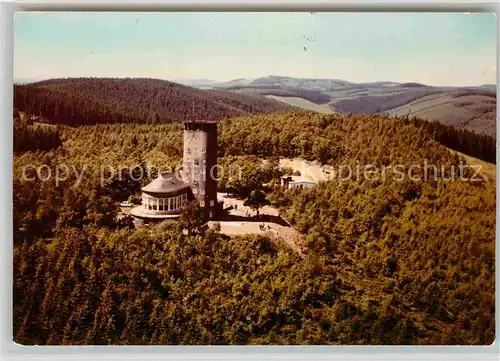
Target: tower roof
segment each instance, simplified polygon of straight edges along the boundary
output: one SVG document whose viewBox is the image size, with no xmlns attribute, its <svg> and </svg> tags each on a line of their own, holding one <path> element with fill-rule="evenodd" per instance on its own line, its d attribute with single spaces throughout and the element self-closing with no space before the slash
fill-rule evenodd
<svg viewBox="0 0 500 361">
<path fill-rule="evenodd" d="M 157 178 L 147 185 L 141 189 L 147 193 L 169 193 L 176 192 L 185 188 L 189 188 L 189 185 L 184 182 L 178 172 L 173 173 L 163 173 L 159 174 Z"/>
</svg>

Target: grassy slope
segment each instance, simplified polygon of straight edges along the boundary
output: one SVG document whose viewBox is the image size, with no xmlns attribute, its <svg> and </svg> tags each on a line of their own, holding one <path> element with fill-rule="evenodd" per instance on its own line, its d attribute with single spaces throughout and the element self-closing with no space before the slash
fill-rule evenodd
<svg viewBox="0 0 500 361">
<path fill-rule="evenodd" d="M 452 154 L 457 154 L 465 159 L 465 161 L 468 165 L 475 166 L 480 166 L 480 174 L 485 177 L 485 180 L 494 184 L 496 184 L 496 165 L 470 156 L 460 152 L 450 149 L 449 149 Z"/>
<path fill-rule="evenodd" d="M 335 113 L 328 104 L 316 104 L 308 100 L 298 97 L 286 97 L 280 96 L 268 95 L 267 98 L 273 99 L 287 104 L 307 110 L 315 111 L 315 112 L 327 114 L 333 114 Z"/>
</svg>

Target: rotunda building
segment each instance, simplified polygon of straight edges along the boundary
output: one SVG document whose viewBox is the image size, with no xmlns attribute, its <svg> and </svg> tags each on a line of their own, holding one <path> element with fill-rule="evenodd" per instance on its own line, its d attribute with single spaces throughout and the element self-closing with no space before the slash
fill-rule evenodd
<svg viewBox="0 0 500 361">
<path fill-rule="evenodd" d="M 162 173 L 153 181 L 141 189 L 142 191 L 142 204 L 132 209 L 131 214 L 135 217 L 145 221 L 161 221 L 170 218 L 179 218 L 181 210 L 192 197 L 191 189 L 189 185 L 184 183 L 179 173 Z"/>
</svg>

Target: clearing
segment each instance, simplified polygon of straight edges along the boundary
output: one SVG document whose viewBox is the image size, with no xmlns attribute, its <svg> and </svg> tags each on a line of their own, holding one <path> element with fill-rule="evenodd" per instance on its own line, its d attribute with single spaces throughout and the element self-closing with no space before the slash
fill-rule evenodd
<svg viewBox="0 0 500 361">
<path fill-rule="evenodd" d="M 491 182 L 496 184 L 496 165 L 465 154 L 448 148 L 450 152 L 455 153 L 464 158 L 466 163 L 472 166 L 480 166 L 480 174 L 484 177 L 487 182 Z"/>
<path fill-rule="evenodd" d="M 330 108 L 329 104 L 316 104 L 308 100 L 298 97 L 285 97 L 281 96 L 267 95 L 266 97 L 297 107 L 307 110 L 315 111 L 315 112 L 327 114 L 333 114 L 336 112 Z"/>
<path fill-rule="evenodd" d="M 217 221 L 220 225 L 220 233 L 231 236 L 251 234 L 260 234 L 268 236 L 279 243 L 283 243 L 298 253 L 303 255 L 304 247 L 303 235 L 292 227 L 290 224 L 281 218 L 277 209 L 269 206 L 262 207 L 259 212 L 259 216 L 250 208 L 244 205 L 244 200 L 231 197 L 226 193 L 218 193 L 218 200 L 223 202 L 223 207 L 228 214 L 222 216 L 220 220 L 208 222 L 209 227 L 213 227 Z"/>
<path fill-rule="evenodd" d="M 299 158 L 280 158 L 279 163 L 280 167 L 284 167 L 291 168 L 295 171 L 299 171 L 300 175 L 303 179 L 312 181 L 316 183 L 322 181 L 326 181 L 335 178 L 335 173 L 333 167 L 326 165 L 322 166 L 317 162 L 313 161 L 313 162 L 304 160 Z"/>
<path fill-rule="evenodd" d="M 291 168 L 295 171 L 299 171 L 301 175 L 304 179 L 316 182 L 331 180 L 335 180 L 336 174 L 333 167 L 326 165 L 322 166 L 317 162 L 312 162 L 297 158 L 282 158 L 279 163 L 281 167 L 286 167 Z M 451 149 L 447 148 L 450 152 L 455 153 L 463 157 L 466 163 L 472 166 L 481 166 L 480 173 L 485 179 L 488 182 L 496 183 L 496 165 L 465 154 Z"/>
</svg>

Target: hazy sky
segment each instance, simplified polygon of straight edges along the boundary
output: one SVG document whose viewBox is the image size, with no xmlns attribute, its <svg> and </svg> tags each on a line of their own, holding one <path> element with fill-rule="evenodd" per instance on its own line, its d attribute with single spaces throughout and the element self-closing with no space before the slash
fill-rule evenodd
<svg viewBox="0 0 500 361">
<path fill-rule="evenodd" d="M 131 13 L 95 13 L 18 13 L 15 18 L 14 33 L 14 79 L 30 79 L 89 76 L 102 77 L 149 77 L 166 79 L 185 78 L 206 78 L 220 80 L 277 75 L 320 78 L 334 78 L 357 82 L 382 81 L 419 82 L 434 85 L 477 85 L 496 82 L 496 20 L 494 14 L 396 13 Z"/>
</svg>

